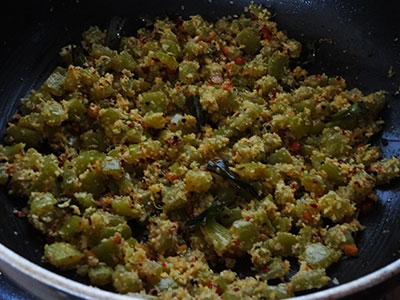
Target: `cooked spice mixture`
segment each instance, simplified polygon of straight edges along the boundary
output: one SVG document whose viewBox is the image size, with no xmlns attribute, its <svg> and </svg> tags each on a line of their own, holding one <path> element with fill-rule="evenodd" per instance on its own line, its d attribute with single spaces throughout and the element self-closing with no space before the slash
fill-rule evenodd
<svg viewBox="0 0 400 300">
<path fill-rule="evenodd" d="M 325 270 L 344 257 L 357 256 L 358 250 L 352 234 L 363 229 L 357 219 L 360 209 L 370 208 L 377 199 L 374 188 L 399 176 L 400 164 L 398 158 L 382 159 L 378 148 L 369 143 L 370 137 L 379 131 L 384 121 L 376 119 L 385 102 L 385 93 L 381 91 L 365 96 L 358 89 L 347 90 L 344 78 L 309 74 L 299 66 L 291 67 L 290 60 L 300 56 L 301 45 L 278 30 L 266 9 L 252 4 L 239 18 L 225 17 L 212 24 L 198 15 L 186 20 L 157 20 L 151 30 L 141 28 L 135 37 L 118 38 L 118 30 L 124 22 L 116 17 L 107 32 L 93 26 L 83 34 L 82 46 L 68 46 L 60 52 L 69 67 L 58 67 L 38 90 L 22 101 L 20 111 L 10 123 L 5 140 L 8 146 L 1 146 L 0 182 L 7 185 L 10 194 L 28 199 L 26 213 L 31 224 L 49 238 L 44 250 L 44 260 L 60 269 L 72 269 L 82 276 L 87 276 L 93 285 L 111 287 L 118 293 L 166 299 L 279 299 L 294 296 L 296 292 L 324 287 L 330 280 Z M 244 261 L 248 261 L 246 276 L 237 271 Z"/>
</svg>

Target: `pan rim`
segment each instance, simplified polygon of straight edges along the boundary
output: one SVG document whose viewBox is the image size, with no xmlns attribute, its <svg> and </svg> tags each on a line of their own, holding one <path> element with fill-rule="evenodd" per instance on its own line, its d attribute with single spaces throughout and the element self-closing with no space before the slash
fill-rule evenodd
<svg viewBox="0 0 400 300">
<path fill-rule="evenodd" d="M 111 300 L 141 300 L 145 298 L 142 298 L 122 295 L 103 290 L 77 282 L 52 272 L 30 261 L 16 253 L 0 243 L 0 268 L 9 267 L 24 275 L 45 285 L 69 295 L 72 295 L 84 299 Z M 306 295 L 294 297 L 293 300 L 333 300 L 352 295 L 365 289 L 376 285 L 400 273 L 400 259 L 398 259 L 388 265 L 369 274 L 362 277 L 341 285 Z M 7 276 L 7 271 L 3 271 Z"/>
</svg>

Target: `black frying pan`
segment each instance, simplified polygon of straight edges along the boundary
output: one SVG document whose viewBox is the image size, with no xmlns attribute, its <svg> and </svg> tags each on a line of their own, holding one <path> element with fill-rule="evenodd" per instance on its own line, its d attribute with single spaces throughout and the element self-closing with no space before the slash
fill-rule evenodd
<svg viewBox="0 0 400 300">
<path fill-rule="evenodd" d="M 358 87 L 365 93 L 383 89 L 388 91 L 388 104 L 382 116 L 386 123 L 384 132 L 374 140 L 382 149 L 384 158 L 400 154 L 400 97 L 397 91 L 400 87 L 400 18 L 400 3 L 393 1 L 358 0 L 354 1 L 338 0 L 333 1 L 301 0 L 257 1 L 270 6 L 281 29 L 286 30 L 290 36 L 300 40 L 304 47 L 303 62 L 308 62 L 307 69 L 312 73 L 324 72 L 330 75 L 342 75 L 347 81 L 349 87 Z M 221 16 L 229 14 L 240 14 L 250 1 L 230 0 L 152 0 L 144 1 L 122 0 L 103 0 L 29 1 L 13 0 L 11 4 L 1 3 L 0 14 L 0 132 L 2 137 L 7 122 L 17 110 L 20 98 L 28 94 L 32 88 L 38 88 L 56 66 L 61 63 L 58 57 L 58 49 L 72 42 L 77 43 L 81 37 L 81 33 L 91 25 L 98 25 L 104 28 L 113 15 L 129 17 L 127 34 L 134 34 L 136 29 L 148 25 L 148 20 L 160 16 L 181 15 L 185 17 L 195 14 L 200 14 L 207 19 L 214 20 Z M 379 269 L 400 258 L 400 184 L 394 184 L 378 191 L 380 199 L 376 208 L 370 215 L 360 217 L 367 229 L 356 238 L 360 250 L 358 258 L 342 261 L 329 269 L 329 275 L 338 279 L 341 284 L 354 280 Z M 44 239 L 26 221 L 15 216 L 12 210 L 24 207 L 24 202 L 9 197 L 5 190 L 0 190 L 0 242 L 18 254 L 39 265 L 50 268 L 41 261 Z M 399 278 L 394 277 L 382 287 L 400 284 Z M 399 74 L 388 79 L 389 67 Z M 70 274 L 62 273 L 67 277 L 83 281 Z M 368 300 L 371 295 L 368 290 Z"/>
</svg>

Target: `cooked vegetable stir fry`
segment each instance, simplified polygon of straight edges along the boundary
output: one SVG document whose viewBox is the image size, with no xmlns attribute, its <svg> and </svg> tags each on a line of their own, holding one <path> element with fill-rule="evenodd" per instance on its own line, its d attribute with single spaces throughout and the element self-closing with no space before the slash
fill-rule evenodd
<svg viewBox="0 0 400 300">
<path fill-rule="evenodd" d="M 361 205 L 376 201 L 375 186 L 388 183 L 400 175 L 400 161 L 396 158 L 382 159 L 378 148 L 369 143 L 370 137 L 379 131 L 384 122 L 376 118 L 385 104 L 385 93 L 381 91 L 365 96 L 358 89 L 347 90 L 344 78 L 309 74 L 300 67 L 290 67 L 289 62 L 300 55 L 301 45 L 278 30 L 268 10 L 252 4 L 241 17 L 225 17 L 212 24 L 198 15 L 186 20 L 157 20 L 151 29 L 140 29 L 135 37 L 123 37 L 119 34 L 125 20 L 116 17 L 107 32 L 93 26 L 83 34 L 82 46 L 68 46 L 60 52 L 69 67 L 58 67 L 38 90 L 22 101 L 21 109 L 9 125 L 4 146 L 0 146 L 0 183 L 8 185 L 9 193 L 28 199 L 27 213 L 30 223 L 49 238 L 44 253 L 45 260 L 61 270 L 74 269 L 80 276 L 88 276 L 94 286 L 112 286 L 118 292 L 167 299 L 279 299 L 293 296 L 296 292 L 323 287 L 330 281 L 325 270 L 342 257 L 358 255 L 353 233 L 363 229 L 357 219 Z M 244 258 L 252 262 L 246 278 L 235 267 Z"/>
</svg>

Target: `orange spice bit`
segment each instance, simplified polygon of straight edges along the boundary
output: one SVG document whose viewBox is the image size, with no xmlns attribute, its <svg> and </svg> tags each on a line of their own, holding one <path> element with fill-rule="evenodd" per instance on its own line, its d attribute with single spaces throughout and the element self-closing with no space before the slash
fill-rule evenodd
<svg viewBox="0 0 400 300">
<path fill-rule="evenodd" d="M 240 56 L 236 57 L 234 60 L 235 64 L 239 65 L 243 65 L 245 62 L 244 58 Z"/>
<path fill-rule="evenodd" d="M 233 87 L 232 83 L 228 82 L 225 82 L 222 87 L 222 89 L 228 91 L 232 91 L 233 89 Z"/>
<path fill-rule="evenodd" d="M 116 245 L 117 243 L 117 245 L 121 243 L 121 236 L 117 235 L 116 235 L 113 240 Z"/>
<path fill-rule="evenodd" d="M 222 47 L 221 50 L 226 57 L 230 52 L 230 49 L 227 47 Z"/>
<path fill-rule="evenodd" d="M 167 174 L 166 172 L 165 178 L 171 181 L 173 181 L 179 178 L 180 177 L 176 174 L 168 172 Z"/>
<path fill-rule="evenodd" d="M 178 253 L 176 254 L 181 254 L 185 252 L 187 250 L 187 246 L 188 245 L 184 244 L 180 246 L 179 246 L 176 251 Z"/>
<path fill-rule="evenodd" d="M 91 105 L 90 103 L 89 109 L 88 107 L 87 113 L 90 118 L 97 119 L 99 115 L 100 107 L 101 106 L 92 103 Z"/>
<path fill-rule="evenodd" d="M 304 217 L 308 223 L 312 223 L 313 222 L 313 218 L 312 214 L 308 211 L 304 211 L 303 214 Z"/>
<path fill-rule="evenodd" d="M 217 35 L 216 32 L 212 31 L 209 35 L 209 36 L 204 39 L 205 42 L 209 43 L 215 39 Z"/>
<path fill-rule="evenodd" d="M 289 148 L 290 152 L 295 153 L 293 154 L 298 154 L 300 151 L 301 146 L 299 141 L 294 141 L 290 144 Z"/>
<path fill-rule="evenodd" d="M 356 246 L 348 244 L 343 247 L 343 251 L 346 256 L 357 256 L 358 252 L 358 248 Z"/>
<path fill-rule="evenodd" d="M 262 34 L 264 39 L 268 41 L 270 41 L 272 39 L 272 35 L 266 25 L 264 25 L 261 31 Z"/>
</svg>

